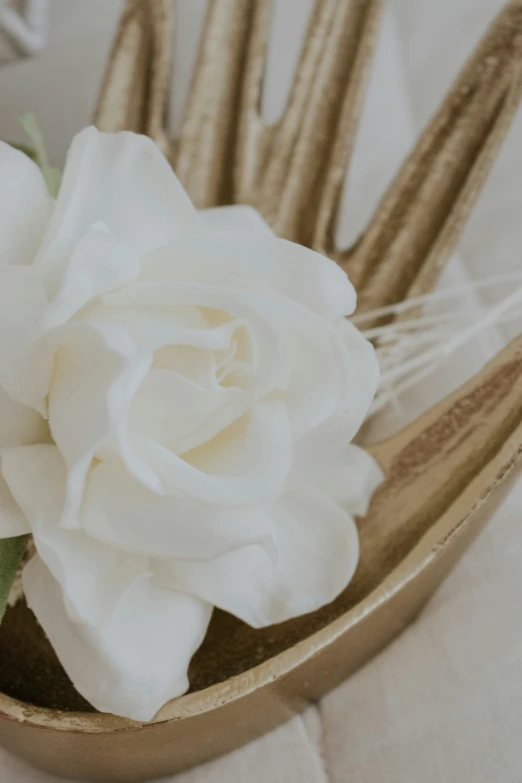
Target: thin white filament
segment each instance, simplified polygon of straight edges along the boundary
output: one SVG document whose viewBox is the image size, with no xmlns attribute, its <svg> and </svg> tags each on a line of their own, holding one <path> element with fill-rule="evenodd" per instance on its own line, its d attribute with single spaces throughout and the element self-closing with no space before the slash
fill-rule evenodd
<svg viewBox="0 0 522 783">
<path fill-rule="evenodd" d="M 363 331 L 366 337 L 374 342 L 381 369 L 381 382 L 369 416 L 389 406 L 400 407 L 400 396 L 434 372 L 442 362 L 491 326 L 508 323 L 522 316 L 522 284 L 489 309 L 470 307 L 462 300 L 465 294 L 486 288 L 490 290 L 497 286 L 522 282 L 522 272 L 496 276 L 449 289 L 436 292 L 354 316 L 353 322 L 360 326 L 383 317 L 416 310 L 420 307 L 433 309 L 433 305 L 437 305 L 441 311 L 425 313 L 381 326 L 373 326 Z"/>
</svg>

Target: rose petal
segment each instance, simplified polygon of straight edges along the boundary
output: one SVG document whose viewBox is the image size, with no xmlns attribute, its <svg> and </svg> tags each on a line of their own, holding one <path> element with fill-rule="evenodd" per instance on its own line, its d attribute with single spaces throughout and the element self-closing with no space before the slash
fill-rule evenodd
<svg viewBox="0 0 522 783">
<path fill-rule="evenodd" d="M 95 322 L 87 324 L 74 322 L 54 330 L 50 336 L 55 347 L 54 369 L 49 394 L 49 419 L 52 435 L 64 458 L 69 470 L 67 496 L 62 525 L 72 527 L 77 524 L 74 516 L 81 500 L 86 473 L 97 449 L 106 437 L 115 433 L 120 425 L 125 422 L 129 405 L 133 395 L 149 368 L 151 359 L 140 359 L 135 353 L 135 347 L 126 330 L 120 324 Z"/>
<path fill-rule="evenodd" d="M 270 522 L 258 508 L 220 509 L 184 496 L 164 496 L 155 494 L 133 478 L 117 460 L 98 463 L 89 474 L 81 515 L 82 528 L 91 536 L 121 549 L 160 558 L 173 557 L 184 559 L 208 559 L 248 543 L 257 543 L 265 547 L 272 553 L 273 530 Z"/>
<path fill-rule="evenodd" d="M 342 452 L 358 432 L 365 418 L 378 385 L 379 377 L 379 367 L 373 347 L 351 323 L 343 319 L 335 324 L 347 349 L 345 356 L 347 363 L 348 385 L 343 408 L 318 426 L 305 434 L 297 440 L 296 445 L 293 471 L 295 475 L 310 474 L 320 468 L 321 464 L 334 458 Z"/>
<path fill-rule="evenodd" d="M 198 229 L 200 219 L 165 158 L 152 140 L 144 136 L 126 132 L 111 134 L 100 133 L 93 126 L 84 130 L 76 136 L 70 148 L 56 206 L 45 237 L 42 251 L 37 261 L 51 276 L 49 280 L 50 289 L 54 289 L 59 285 L 61 272 L 74 247 L 91 225 L 100 221 L 106 224 L 111 232 L 140 256 L 178 237 L 183 232 Z"/>
<path fill-rule="evenodd" d="M 309 470 L 308 475 L 303 476 L 318 487 L 350 513 L 359 516 L 366 515 L 371 498 L 374 492 L 383 480 L 383 473 L 375 460 L 369 453 L 355 445 L 349 444 L 339 456 L 333 456 L 317 465 L 314 470 Z"/>
<path fill-rule="evenodd" d="M 205 227 L 213 231 L 245 231 L 250 233 L 274 236 L 273 232 L 268 224 L 257 210 L 250 206 L 246 205 L 230 205 L 203 209 L 199 210 L 199 214 L 203 219 Z"/>
<path fill-rule="evenodd" d="M 57 524 L 63 505 L 66 487 L 66 467 L 56 446 L 37 445 L 7 451 L 2 458 L 2 470 L 10 492 L 28 520 L 38 553 L 60 585 L 64 595 L 68 614 L 74 619 L 93 624 L 100 622 L 112 612 L 133 584 L 146 576 L 149 566 L 148 558 L 144 556 L 135 556 L 104 545 L 79 531 L 65 531 Z"/>
<path fill-rule="evenodd" d="M 228 353 L 235 340 L 233 336 L 242 325 L 237 319 L 231 319 L 219 325 L 212 325 L 201 308 L 194 306 L 159 307 L 154 308 L 111 306 L 98 302 L 89 308 L 85 316 L 86 323 L 107 322 L 114 322 L 124 327 L 132 338 L 140 354 L 154 354 L 152 367 L 157 368 L 170 369 L 183 374 L 194 381 L 208 386 L 216 381 L 217 359 L 223 352 Z"/>
<path fill-rule="evenodd" d="M 142 279 L 157 280 L 214 282 L 223 285 L 261 284 L 299 302 L 331 321 L 341 316 L 351 314 L 355 308 L 356 300 L 355 292 L 346 275 L 337 264 L 324 256 L 300 245 L 271 236 L 256 233 L 255 240 L 250 232 L 230 231 L 208 231 L 182 237 L 177 241 L 155 251 L 144 262 Z"/>
<path fill-rule="evenodd" d="M 37 326 L 45 311 L 47 300 L 41 274 L 32 266 L 17 266 L 5 264 L 0 264 L 0 332 L 2 336 L 2 342 L 14 333 L 17 337 L 19 333 L 34 335 Z"/>
<path fill-rule="evenodd" d="M 187 307 L 183 306 L 150 308 L 109 306 L 102 304 L 91 308 L 86 319 L 89 323 L 99 321 L 120 323 L 127 330 L 140 350 L 146 352 L 154 352 L 163 347 L 181 345 L 212 351 L 226 350 L 229 346 L 233 334 L 240 323 L 236 320 L 231 320 L 218 326 L 210 325 L 198 307 Z"/>
<path fill-rule="evenodd" d="M 203 640 L 210 619 L 212 608 L 210 604 L 188 595 L 155 586 L 148 581 L 136 582 L 118 605 L 111 617 L 102 624 L 93 626 L 72 622 L 66 612 L 59 586 L 41 560 L 37 556 L 24 568 L 23 583 L 28 602 L 50 640 L 62 664 L 77 690 L 99 711 L 110 712 L 139 721 L 149 721 L 168 700 L 185 693 L 189 685 L 187 674 L 190 659 Z"/>
<path fill-rule="evenodd" d="M 29 524 L 23 512 L 14 499 L 2 473 L 0 473 L 0 539 L 14 537 L 26 534 L 31 532 Z"/>
<path fill-rule="evenodd" d="M 47 421 L 36 411 L 32 408 L 21 404 L 12 399 L 5 390 L 0 387 L 0 451 L 14 447 L 49 441 L 50 435 Z"/>
<path fill-rule="evenodd" d="M 129 428 L 132 432 L 152 439 L 179 455 L 195 448 L 213 437 L 246 412 L 252 401 L 251 395 L 235 387 L 223 388 L 216 383 L 214 388 L 206 388 L 179 374 L 166 369 L 152 369 L 142 383 L 131 404 L 128 423 Z"/>
<path fill-rule="evenodd" d="M 217 384 L 216 374 L 218 370 L 218 366 L 216 362 L 216 354 L 212 351 L 188 345 L 181 345 L 171 344 L 155 351 L 152 366 L 152 370 L 170 370 L 206 388 L 214 388 Z"/>
<path fill-rule="evenodd" d="M 277 494 L 285 484 L 291 468 L 292 448 L 288 419 L 284 405 L 275 400 L 256 403 L 247 415 L 225 429 L 215 438 L 181 458 L 153 440 L 139 436 L 128 437 L 121 445 L 120 455 L 130 472 L 139 480 L 154 491 L 169 494 L 184 493 L 205 503 L 234 506 L 261 503 Z"/>
<path fill-rule="evenodd" d="M 333 416 L 340 415 L 346 408 L 347 400 L 358 393 L 359 379 L 354 374 L 352 358 L 342 337 L 334 325 L 298 303 L 271 292 L 265 295 L 265 304 L 270 311 L 290 363 L 289 381 L 281 396 L 287 405 L 293 438 L 298 439 L 308 432 L 318 427 Z"/>
<path fill-rule="evenodd" d="M 128 308 L 176 308 L 185 306 L 207 308 L 228 316 L 228 320 L 238 320 L 243 324 L 248 333 L 252 347 L 253 356 L 250 361 L 256 381 L 256 393 L 261 396 L 275 389 L 285 389 L 288 382 L 289 368 L 288 356 L 274 320 L 271 308 L 267 306 L 266 295 L 230 287 L 187 282 L 179 283 L 145 283 L 139 282 L 113 294 L 108 294 L 103 297 L 103 303 L 109 306 Z"/>
<path fill-rule="evenodd" d="M 264 508 L 274 527 L 277 558 L 274 562 L 260 546 L 248 546 L 228 553 L 209 562 L 157 561 L 155 579 L 158 584 L 182 590 L 206 600 L 210 600 L 217 606 L 233 614 L 254 627 L 261 627 L 281 622 L 302 614 L 310 612 L 331 601 L 345 588 L 354 573 L 358 559 L 358 535 L 353 519 L 328 497 L 316 489 L 301 487 L 291 489 L 278 500 Z"/>
<path fill-rule="evenodd" d="M 335 458 L 346 448 L 353 436 L 353 425 L 349 418 L 337 415 L 328 419 L 322 424 L 296 441 L 294 450 L 293 473 L 297 477 L 315 471 L 321 465 L 323 461 Z"/>
<path fill-rule="evenodd" d="M 31 264 L 37 253 L 51 213 L 52 201 L 38 166 L 25 154 L 6 143 L 0 141 L 0 264 Z"/>
<path fill-rule="evenodd" d="M 46 324 L 48 328 L 64 323 L 94 297 L 113 290 L 133 281 L 139 276 L 140 262 L 137 255 L 114 236 L 102 222 L 91 226 L 73 249 L 58 290 L 46 314 Z"/>
<path fill-rule="evenodd" d="M 378 386 L 380 375 L 379 365 L 373 346 L 349 320 L 343 318 L 336 321 L 336 327 L 344 341 L 351 366 L 350 377 L 350 392 L 347 397 L 343 415 L 352 422 L 353 431 L 350 440 L 352 439 L 360 428 L 368 412 Z"/>
<path fill-rule="evenodd" d="M 20 403 L 42 410 L 41 397 L 41 383 L 40 379 L 42 359 L 39 352 L 35 347 L 42 334 L 42 324 L 47 305 L 47 300 L 41 274 L 32 266 L 15 266 L 0 264 L 0 383 L 11 397 Z"/>
</svg>

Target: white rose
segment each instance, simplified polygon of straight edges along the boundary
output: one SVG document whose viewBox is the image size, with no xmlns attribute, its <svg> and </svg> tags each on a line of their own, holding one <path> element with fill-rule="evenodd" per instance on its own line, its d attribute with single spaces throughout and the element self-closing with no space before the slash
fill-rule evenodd
<svg viewBox="0 0 522 783">
<path fill-rule="evenodd" d="M 273 237 L 253 211 L 239 207 L 197 214 L 162 154 L 149 139 L 128 133 L 105 135 L 90 127 L 73 140 L 57 203 L 48 196 L 39 169 L 26 157 L 3 143 L 0 148 L 0 537 L 33 533 L 37 554 L 23 573 L 26 597 L 76 687 L 97 709 L 147 721 L 168 700 L 186 691 L 188 662 L 205 635 L 213 606 L 221 607 L 256 627 L 277 623 L 330 602 L 349 583 L 358 559 L 357 531 L 351 514 L 363 514 L 381 474 L 370 456 L 349 443 L 363 421 L 377 386 L 378 368 L 372 347 L 344 317 L 355 309 L 355 293 L 345 274 L 333 262 L 303 247 Z"/>
</svg>

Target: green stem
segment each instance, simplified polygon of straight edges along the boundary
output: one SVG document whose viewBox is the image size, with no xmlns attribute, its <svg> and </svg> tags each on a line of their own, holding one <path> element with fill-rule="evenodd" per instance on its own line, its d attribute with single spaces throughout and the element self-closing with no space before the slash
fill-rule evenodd
<svg viewBox="0 0 522 783">
<path fill-rule="evenodd" d="M 19 568 L 22 563 L 27 547 L 29 536 L 25 535 L 20 537 L 5 539 L 0 539 L 0 623 L 2 620 L 5 612 L 10 591 Z"/>
</svg>

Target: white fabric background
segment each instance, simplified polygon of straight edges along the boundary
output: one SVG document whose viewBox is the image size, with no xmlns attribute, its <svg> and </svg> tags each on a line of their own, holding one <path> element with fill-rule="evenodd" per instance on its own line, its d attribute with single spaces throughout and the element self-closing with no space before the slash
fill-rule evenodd
<svg viewBox="0 0 522 783">
<path fill-rule="evenodd" d="M 438 783 L 511 783 L 522 780 L 522 614 L 521 610 L 522 580 L 521 486 L 518 486 L 418 620 L 384 652 L 334 692 L 275 732 L 228 756 L 178 776 L 175 783 Z M 388 0 L 375 65 L 345 195 L 340 237 L 346 243 L 358 234 L 414 138 L 437 105 L 470 50 L 501 5 L 501 0 Z M 55 163 L 61 164 L 71 135 L 88 123 L 120 5 L 119 0 L 50 0 L 49 46 L 37 59 L 18 61 L 0 68 L 0 139 L 20 139 L 16 118 L 28 108 L 36 113 Z M 442 284 L 519 269 L 522 244 L 522 116 L 520 112 Z M 264 105 L 267 118 L 273 121 L 281 111 L 311 0 L 278 0 Z M 509 335 L 493 329 L 407 398 L 404 408 L 411 416 L 471 374 Z M 177 34 L 176 75 L 172 104 L 172 125 L 178 127 L 205 1 L 182 0 Z M 0 780 L 9 783 L 52 783 L 56 779 L 33 770 L 0 749 Z M 379 424 L 380 432 L 397 426 L 397 416 Z M 480 309 L 481 303 L 472 299 L 468 305 Z"/>
</svg>

